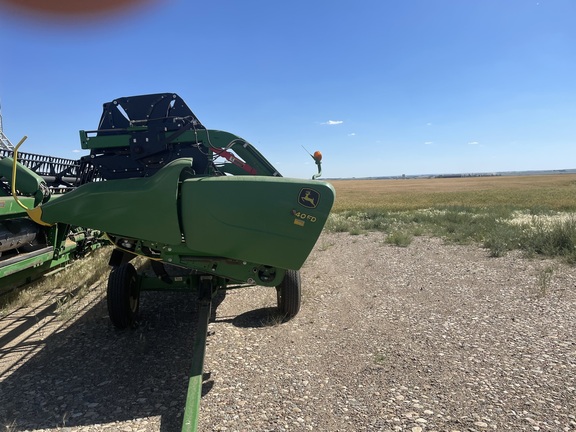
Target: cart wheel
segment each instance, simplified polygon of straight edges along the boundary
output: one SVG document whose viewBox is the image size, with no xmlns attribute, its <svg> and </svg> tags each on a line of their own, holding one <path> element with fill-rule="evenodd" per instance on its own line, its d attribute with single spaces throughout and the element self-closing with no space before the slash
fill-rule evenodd
<svg viewBox="0 0 576 432">
<path fill-rule="evenodd" d="M 288 320 L 296 316 L 300 309 L 301 301 L 301 285 L 300 272 L 293 270 L 287 270 L 283 281 L 276 287 L 277 293 L 277 303 L 279 312 Z"/>
<path fill-rule="evenodd" d="M 139 294 L 138 279 L 136 271 L 132 264 L 127 263 L 113 269 L 110 274 L 108 281 L 107 292 L 107 301 L 109 316 L 111 321 L 116 328 L 121 329 L 135 326 L 139 307 Z"/>
</svg>

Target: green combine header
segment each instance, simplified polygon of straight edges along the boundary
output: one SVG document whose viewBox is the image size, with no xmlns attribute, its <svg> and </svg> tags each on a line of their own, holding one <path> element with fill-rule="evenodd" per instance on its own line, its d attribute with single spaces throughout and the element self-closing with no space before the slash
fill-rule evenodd
<svg viewBox="0 0 576 432">
<path fill-rule="evenodd" d="M 101 232 L 67 223 L 55 223 L 50 226 L 40 225 L 30 220 L 25 210 L 20 204 L 31 207 L 41 204 L 48 197 L 57 199 L 75 188 L 78 184 L 77 173 L 79 161 L 35 154 L 21 153 L 15 172 L 15 196 L 13 196 L 12 181 L 14 171 L 13 148 L 4 145 L 0 150 L 0 302 L 4 302 L 3 297 L 18 288 L 38 278 L 49 271 L 57 269 L 73 260 L 84 256 L 92 250 L 101 246 L 103 242 Z"/>
<path fill-rule="evenodd" d="M 315 179 L 321 174 L 321 155 L 318 151 L 313 156 L 319 171 L 311 180 L 285 178 L 246 140 L 227 132 L 207 129 L 177 94 L 165 93 L 120 98 L 105 104 L 97 130 L 80 130 L 81 146 L 90 153 L 60 175 L 57 181 L 67 187 L 66 193 L 54 193 L 37 170 L 27 168 L 17 153 L 0 161 L 0 171 L 19 193 L 5 199 L 5 204 L 19 211 L 22 235 L 43 232 L 69 233 L 66 227 L 88 227 L 92 232 L 103 233 L 113 246 L 110 261 L 112 269 L 108 280 L 107 299 L 110 320 L 119 329 L 137 326 L 140 292 L 147 290 L 195 290 L 200 298 L 199 325 L 193 358 L 183 430 L 196 430 L 202 382 L 202 371 L 208 321 L 213 296 L 220 290 L 256 285 L 276 288 L 279 312 L 287 319 L 294 317 L 300 309 L 301 283 L 299 271 L 313 248 L 328 218 L 335 196 L 332 185 Z M 149 258 L 154 274 L 139 274 L 130 261 L 137 256 Z"/>
</svg>

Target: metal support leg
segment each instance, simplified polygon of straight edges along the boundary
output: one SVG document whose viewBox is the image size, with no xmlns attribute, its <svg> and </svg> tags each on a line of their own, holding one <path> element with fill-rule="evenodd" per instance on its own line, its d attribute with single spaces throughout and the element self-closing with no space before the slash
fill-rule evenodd
<svg viewBox="0 0 576 432">
<path fill-rule="evenodd" d="M 203 379 L 203 367 L 206 348 L 208 325 L 211 311 L 213 292 L 212 276 L 203 276 L 200 278 L 199 297 L 198 324 L 195 340 L 193 346 L 193 352 L 192 365 L 190 373 L 186 404 L 183 421 L 182 432 L 193 432 L 197 431 Z"/>
</svg>

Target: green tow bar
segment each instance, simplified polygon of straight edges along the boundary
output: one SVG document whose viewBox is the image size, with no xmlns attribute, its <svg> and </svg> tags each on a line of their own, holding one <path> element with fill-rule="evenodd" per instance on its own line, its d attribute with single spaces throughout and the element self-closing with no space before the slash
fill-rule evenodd
<svg viewBox="0 0 576 432">
<path fill-rule="evenodd" d="M 195 340 L 193 346 L 193 355 L 188 387 L 186 403 L 182 428 L 182 432 L 193 432 L 197 431 L 200 404 L 202 393 L 203 373 L 203 369 L 207 338 L 208 327 L 212 303 L 212 298 L 214 293 L 211 276 L 204 276 L 200 277 L 199 298 L 198 323 Z"/>
</svg>

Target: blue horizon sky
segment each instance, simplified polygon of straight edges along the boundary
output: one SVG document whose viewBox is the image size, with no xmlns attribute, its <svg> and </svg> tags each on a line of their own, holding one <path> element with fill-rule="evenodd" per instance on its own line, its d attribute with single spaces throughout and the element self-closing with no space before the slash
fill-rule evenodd
<svg viewBox="0 0 576 432">
<path fill-rule="evenodd" d="M 80 151 L 78 131 L 96 129 L 104 103 L 119 97 L 171 91 L 180 95 L 206 127 L 235 133 L 255 145 L 285 177 L 311 177 L 316 167 L 305 151 L 322 150 L 324 177 L 358 177 L 442 173 L 512 171 L 576 168 L 576 25 L 576 3 L 572 0 L 411 0 L 396 2 L 382 0 L 273 2 L 264 0 L 193 2 L 182 0 L 150 0 L 149 4 L 110 15 L 65 19 L 18 12 L 0 3 L 0 36 L 1 43 L 0 92 L 4 131 L 14 144 L 25 134 L 29 137 L 21 151 L 76 159 L 88 152 Z"/>
</svg>

